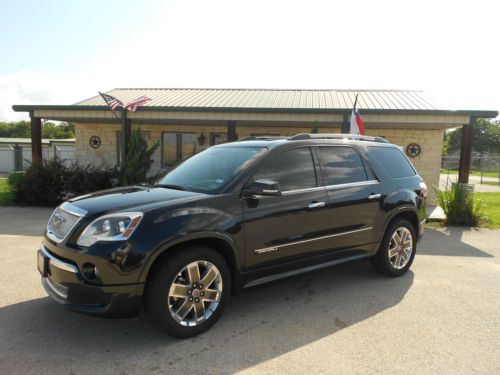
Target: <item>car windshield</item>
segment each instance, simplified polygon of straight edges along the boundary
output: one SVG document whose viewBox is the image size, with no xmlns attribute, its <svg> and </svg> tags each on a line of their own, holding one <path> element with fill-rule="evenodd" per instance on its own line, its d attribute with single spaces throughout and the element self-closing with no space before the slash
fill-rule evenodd
<svg viewBox="0 0 500 375">
<path fill-rule="evenodd" d="M 171 171 L 157 182 L 158 186 L 182 190 L 192 191 L 210 194 L 216 194 L 236 175 L 243 170 L 267 149 L 260 147 L 213 147 L 193 156 Z"/>
</svg>

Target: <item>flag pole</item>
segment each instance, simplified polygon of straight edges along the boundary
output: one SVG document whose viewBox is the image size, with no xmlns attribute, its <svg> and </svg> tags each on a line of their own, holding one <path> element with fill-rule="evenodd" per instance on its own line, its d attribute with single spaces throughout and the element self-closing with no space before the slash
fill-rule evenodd
<svg viewBox="0 0 500 375">
<path fill-rule="evenodd" d="M 353 110 L 356 110 L 356 108 L 358 97 L 359 94 L 357 93 L 355 98 L 354 107 L 353 105 Z"/>
<path fill-rule="evenodd" d="M 121 123 L 121 120 L 111 108 L 112 107 L 109 107 L 109 104 L 108 106 L 111 111 L 118 122 L 119 123 Z M 105 98 L 103 96 L 101 92 L 99 90 L 98 92 L 101 97 L 102 97 L 106 104 L 108 104 Z"/>
</svg>

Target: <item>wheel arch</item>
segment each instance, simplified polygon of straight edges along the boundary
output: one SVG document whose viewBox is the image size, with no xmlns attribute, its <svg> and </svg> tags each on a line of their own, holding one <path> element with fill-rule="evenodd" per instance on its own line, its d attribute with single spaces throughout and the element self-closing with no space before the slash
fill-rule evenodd
<svg viewBox="0 0 500 375">
<path fill-rule="evenodd" d="M 419 233 L 419 217 L 417 212 L 415 208 L 411 207 L 401 207 L 401 208 L 392 213 L 392 215 L 387 219 L 386 223 L 382 232 L 382 239 L 389 226 L 396 220 L 401 219 L 405 219 L 411 223 L 415 231 L 416 239 L 418 241 Z"/>
<path fill-rule="evenodd" d="M 240 268 L 240 262 L 234 244 L 230 238 L 228 238 L 222 234 L 209 233 L 199 233 L 199 234 L 178 239 L 160 247 L 152 253 L 142 271 L 140 278 L 140 282 L 147 282 L 148 279 L 156 264 L 159 264 L 163 258 L 171 255 L 185 247 L 198 245 L 210 247 L 215 251 L 222 255 L 231 271 L 231 275 L 233 280 L 235 275 Z"/>
</svg>

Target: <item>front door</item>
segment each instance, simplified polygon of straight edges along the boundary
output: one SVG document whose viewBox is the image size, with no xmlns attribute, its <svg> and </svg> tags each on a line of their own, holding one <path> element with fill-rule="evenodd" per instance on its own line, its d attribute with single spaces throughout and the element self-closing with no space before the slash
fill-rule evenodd
<svg viewBox="0 0 500 375">
<path fill-rule="evenodd" d="M 301 258 L 323 249 L 327 246 L 325 240 L 321 238 L 328 234 L 330 226 L 326 209 L 327 193 L 320 183 L 319 172 L 315 167 L 310 147 L 301 147 L 285 151 L 277 155 L 270 156 L 255 174 L 253 179 L 267 179 L 277 181 L 280 185 L 282 196 L 261 197 L 254 199 L 245 199 L 243 203 L 244 211 L 244 225 L 246 256 L 247 267 L 274 263 L 287 259 Z"/>
</svg>

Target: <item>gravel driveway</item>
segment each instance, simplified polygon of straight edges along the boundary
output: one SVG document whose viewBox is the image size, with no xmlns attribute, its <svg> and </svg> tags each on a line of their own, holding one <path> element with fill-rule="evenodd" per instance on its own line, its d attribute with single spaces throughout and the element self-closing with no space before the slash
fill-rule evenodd
<svg viewBox="0 0 500 375">
<path fill-rule="evenodd" d="M 47 209 L 21 208 L 0 208 L 0 372 L 7 374 L 133 374 L 137 373 L 166 374 L 225 373 L 266 374 L 339 374 L 394 373 L 417 374 L 500 373 L 500 230 L 427 229 L 411 271 L 399 279 L 382 277 L 374 273 L 366 262 L 321 271 L 247 290 L 234 297 L 223 317 L 210 331 L 198 337 L 182 341 L 164 335 L 153 327 L 143 315 L 133 319 L 113 320 L 86 316 L 66 311 L 47 297 L 40 284 L 35 255 L 40 239 L 39 235 L 50 213 Z"/>
</svg>

